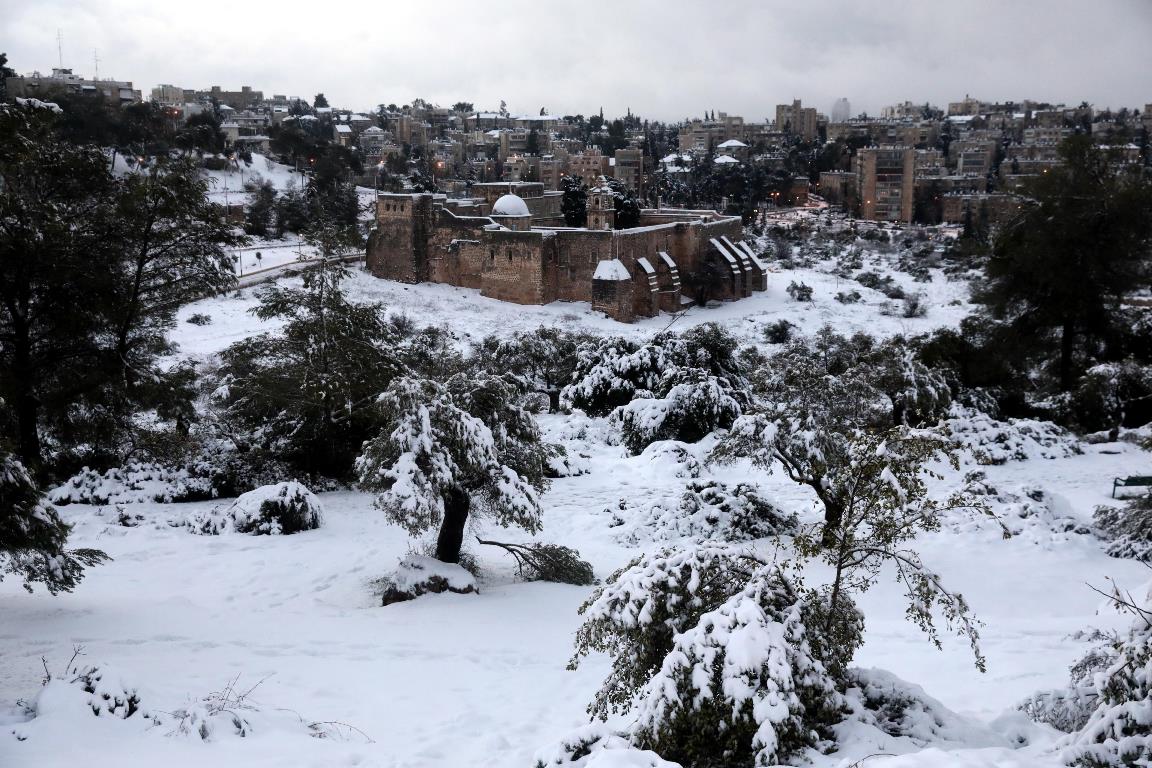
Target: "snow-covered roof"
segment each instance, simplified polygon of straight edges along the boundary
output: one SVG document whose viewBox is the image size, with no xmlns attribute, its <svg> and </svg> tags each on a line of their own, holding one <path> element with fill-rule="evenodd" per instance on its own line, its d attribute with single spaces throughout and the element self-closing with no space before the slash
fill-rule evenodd
<svg viewBox="0 0 1152 768">
<path fill-rule="evenodd" d="M 352 134 L 352 129 L 350 126 L 343 124 L 339 124 L 335 126 L 335 132 L 343 134 Z"/>
<path fill-rule="evenodd" d="M 377 126 L 370 126 L 363 131 L 361 135 L 370 135 L 383 134 L 384 130 Z"/>
<path fill-rule="evenodd" d="M 730 156 L 722 155 L 718 156 L 714 159 L 714 164 L 730 164 L 739 163 L 739 160 Z"/>
<path fill-rule="evenodd" d="M 531 216 L 530 210 L 522 198 L 514 194 L 509 193 L 502 196 L 494 203 L 492 210 L 492 215 L 499 216 Z"/>
<path fill-rule="evenodd" d="M 16 97 L 15 102 L 19 105 L 35 109 L 45 109 L 57 113 L 62 113 L 62 109 L 55 102 L 47 102 L 34 98 L 24 98 Z"/>
<path fill-rule="evenodd" d="M 631 279 L 631 276 L 624 264 L 618 259 L 612 259 L 610 260 L 603 260 L 599 262 L 593 275 L 593 279 L 599 280 L 622 281 Z"/>
<path fill-rule="evenodd" d="M 717 144 L 718 148 L 736 148 L 747 147 L 748 145 L 741 141 L 734 139 L 730 139 L 718 145 Z"/>
</svg>

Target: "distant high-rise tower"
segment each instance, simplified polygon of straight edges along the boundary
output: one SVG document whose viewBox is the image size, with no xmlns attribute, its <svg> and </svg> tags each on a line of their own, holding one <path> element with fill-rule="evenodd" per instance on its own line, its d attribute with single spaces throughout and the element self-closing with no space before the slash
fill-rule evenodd
<svg viewBox="0 0 1152 768">
<path fill-rule="evenodd" d="M 851 115 L 850 103 L 847 99 L 842 97 L 837 100 L 831 110 L 831 122 L 836 123 L 843 123 L 850 119 Z"/>
</svg>

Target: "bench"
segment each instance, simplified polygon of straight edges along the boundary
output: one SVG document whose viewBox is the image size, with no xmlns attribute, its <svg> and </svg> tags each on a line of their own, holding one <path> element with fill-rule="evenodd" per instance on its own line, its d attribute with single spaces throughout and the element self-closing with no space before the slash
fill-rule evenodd
<svg viewBox="0 0 1152 768">
<path fill-rule="evenodd" d="M 1113 483 L 1112 498 L 1117 498 L 1116 493 L 1118 488 L 1127 488 L 1152 487 L 1152 476 L 1129 476 L 1125 478 L 1115 478 Z"/>
</svg>

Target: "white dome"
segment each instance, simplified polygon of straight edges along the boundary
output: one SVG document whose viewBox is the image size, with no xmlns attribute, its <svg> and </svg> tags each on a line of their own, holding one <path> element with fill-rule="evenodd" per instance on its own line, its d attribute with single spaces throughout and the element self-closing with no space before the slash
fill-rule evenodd
<svg viewBox="0 0 1152 768">
<path fill-rule="evenodd" d="M 512 194 L 505 194 L 494 203 L 492 210 L 492 215 L 497 216 L 531 216 L 530 210 L 523 199 L 516 195 Z"/>
</svg>

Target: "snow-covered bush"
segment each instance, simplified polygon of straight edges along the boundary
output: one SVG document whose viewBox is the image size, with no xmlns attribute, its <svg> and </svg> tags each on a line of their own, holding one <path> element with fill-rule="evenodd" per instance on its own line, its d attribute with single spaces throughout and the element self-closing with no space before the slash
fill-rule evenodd
<svg viewBox="0 0 1152 768">
<path fill-rule="evenodd" d="M 797 327 L 786 319 L 781 319 L 768 324 L 764 328 L 764 337 L 766 342 L 770 344 L 783 344 L 789 342 L 792 338 L 793 331 Z"/>
<path fill-rule="evenodd" d="M 1108 542 L 1105 552 L 1111 557 L 1152 561 L 1152 493 L 1131 499 L 1123 508 L 1101 506 L 1096 508 L 1093 518 L 1097 534 Z"/>
<path fill-rule="evenodd" d="M 655 499 L 622 499 L 612 516 L 617 525 L 626 526 L 618 538 L 625 543 L 633 545 L 648 541 L 676 541 L 680 540 L 738 542 L 794 533 L 797 525 L 797 516 L 783 513 L 762 496 L 754 486 L 742 483 L 731 487 L 716 480 L 689 482 L 679 496 L 673 495 Z"/>
<path fill-rule="evenodd" d="M 1147 765 L 1152 758 L 1152 633 L 1152 592 L 1146 587 L 1140 598 L 1114 588 L 1111 598 L 1116 606 L 1134 618 L 1125 635 L 1116 638 L 1112 645 L 1115 656 L 1108 666 L 1094 675 L 1092 683 L 1098 694 L 1097 704 L 1084 727 L 1069 737 L 1062 758 L 1070 764 L 1090 767 Z"/>
<path fill-rule="evenodd" d="M 1019 704 L 1018 708 L 1033 721 L 1047 724 L 1060 731 L 1067 733 L 1078 731 L 1086 725 L 1097 705 L 1097 690 L 1090 684 L 1085 685 L 1072 685 L 1066 688 L 1038 692 L 1028 697 Z"/>
<path fill-rule="evenodd" d="M 861 294 L 855 290 L 847 292 L 838 292 L 834 297 L 836 301 L 842 304 L 854 304 L 860 302 L 862 298 Z"/>
<path fill-rule="evenodd" d="M 571 383 L 561 391 L 561 402 L 581 409 L 592 416 L 606 416 L 614 409 L 630 402 L 638 391 L 655 389 L 664 374 L 673 364 L 669 351 L 658 339 L 642 346 L 619 336 L 581 345 L 577 353 L 577 360 Z"/>
<path fill-rule="evenodd" d="M 410 554 L 402 558 L 395 571 L 383 580 L 382 604 L 386 606 L 398 602 L 410 600 L 425 594 L 450 592 L 460 594 L 469 594 L 479 592 L 474 576 L 457 563 L 446 563 L 431 557 L 415 554 Z"/>
<path fill-rule="evenodd" d="M 813 295 L 813 288 L 805 283 L 792 281 L 787 288 L 786 291 L 793 300 L 799 302 L 811 302 Z"/>
<path fill-rule="evenodd" d="M 683 369 L 670 376 L 665 377 L 660 387 L 663 396 L 656 398 L 637 398 L 613 412 L 613 419 L 619 423 L 624 443 L 633 454 L 639 454 L 651 443 L 661 440 L 677 440 L 683 442 L 696 442 L 717 429 L 728 428 L 741 413 L 741 404 L 725 380 L 696 369 Z"/>
<path fill-rule="evenodd" d="M 632 734 L 636 743 L 689 766 L 713 766 L 719 756 L 728 765 L 774 765 L 802 755 L 805 750 L 828 745 L 831 735 L 828 727 L 840 717 L 840 703 L 834 683 L 820 662 L 814 659 L 807 642 L 802 602 L 793 587 L 777 571 L 761 568 L 738 593 L 700 617 L 696 625 L 675 636 L 672 649 L 664 658 L 660 668 L 640 692 Z"/>
<path fill-rule="evenodd" d="M 1030 544 L 1044 545 L 1091 533 L 1091 529 L 1071 513 L 1068 503 L 1060 497 L 1033 486 L 993 486 L 982 470 L 966 474 L 966 491 L 986 503 L 992 515 L 975 517 L 963 510 L 945 515 L 941 521 L 943 527 L 958 533 L 970 534 L 980 530 L 993 530 L 1004 537 L 1019 538 Z"/>
<path fill-rule="evenodd" d="M 186 467 L 176 468 L 150 462 L 132 462 L 124 466 L 99 472 L 86 467 L 59 486 L 49 492 L 48 497 L 55 505 L 84 504 L 99 505 L 150 502 L 169 503 L 208 500 L 217 496 L 211 477 L 198 475 Z"/>
<path fill-rule="evenodd" d="M 641 453 L 639 459 L 646 462 L 661 473 L 669 473 L 675 477 L 687 479 L 692 478 L 699 478 L 705 471 L 704 464 L 695 452 L 691 451 L 692 446 L 674 441 L 660 441 L 651 444 Z"/>
<path fill-rule="evenodd" d="M 915 293 L 917 294 L 907 294 L 903 299 L 902 317 L 910 319 L 923 317 L 927 315 L 928 307 L 923 294 Z"/>
<path fill-rule="evenodd" d="M 1082 450 L 1075 436 L 1053 423 L 1026 419 L 1011 419 L 1001 421 L 971 407 L 952 403 L 942 424 L 951 440 L 963 449 L 969 451 L 980 463 L 998 465 L 1009 461 L 1036 458 L 1060 458 L 1081 454 Z"/>
<path fill-rule="evenodd" d="M 1122 362 L 1099 364 L 1088 369 L 1079 380 L 1077 388 L 1072 394 L 1067 407 L 1069 421 L 1081 430 L 1088 432 L 1138 425 L 1146 421 L 1149 413 L 1147 402 L 1152 399 L 1152 366 L 1144 365 L 1132 360 Z M 1135 422 L 1130 419 L 1133 415 L 1139 417 Z"/>
<path fill-rule="evenodd" d="M 884 734 L 885 752 L 916 751 L 930 745 L 953 745 L 974 748 L 1007 745 L 1004 738 L 981 724 L 958 715 L 930 696 L 919 686 L 908 682 L 885 670 L 853 668 L 848 671 L 844 700 L 850 712 L 836 729 L 839 734 L 854 730 L 854 740 L 861 740 L 861 726 Z"/>
<path fill-rule="evenodd" d="M 561 401 L 572 407 L 580 408 L 592 416 L 603 416 L 639 397 L 661 395 L 680 381 L 685 369 L 695 371 L 723 379 L 730 388 L 738 389 L 742 381 L 742 367 L 736 355 L 737 343 L 730 333 L 715 323 L 708 323 L 688 330 L 683 335 L 661 334 L 642 345 L 617 337 L 581 345 L 570 384 L 561 392 Z"/>
<path fill-rule="evenodd" d="M 108 560 L 107 555 L 97 549 L 65 549 L 70 527 L 62 521 L 54 508 L 47 504 L 28 471 L 18 459 L 0 449 L 0 582 L 7 573 L 22 579 L 24 588 L 31 593 L 33 583 L 42 583 L 51 594 L 71 591 L 83 577 L 84 569 Z"/>
<path fill-rule="evenodd" d="M 323 510 L 317 497 L 299 482 L 290 481 L 261 487 L 240 496 L 229 506 L 216 508 L 193 516 L 187 523 L 193 533 L 213 535 L 229 532 L 258 535 L 286 535 L 319 528 L 323 517 Z"/>
<path fill-rule="evenodd" d="M 612 655 L 612 669 L 588 708 L 590 713 L 605 720 L 611 712 L 630 711 L 637 717 L 629 736 L 635 744 L 689 766 L 708 765 L 719 755 L 735 765 L 770 764 L 798 754 L 822 741 L 838 710 L 834 682 L 814 656 L 807 641 L 802 597 L 769 561 L 745 548 L 708 544 L 643 556 L 612 576 L 580 609 L 586 620 L 577 633 L 573 669 L 589 652 L 598 651 Z"/>
<path fill-rule="evenodd" d="M 534 768 L 551 768 L 555 766 L 565 766 L 569 768 L 683 768 L 678 764 L 664 760 L 652 751 L 637 749 L 629 740 L 626 733 L 619 733 L 601 724 L 590 724 L 581 727 L 554 743 L 541 748 L 534 754 Z"/>
<path fill-rule="evenodd" d="M 89 716 L 123 720 L 133 718 L 159 723 L 162 715 L 146 708 L 135 686 L 128 684 L 114 671 L 103 665 L 77 664 L 75 655 L 61 675 L 47 674 L 41 689 L 26 707 L 28 718 L 73 718 Z"/>
</svg>

